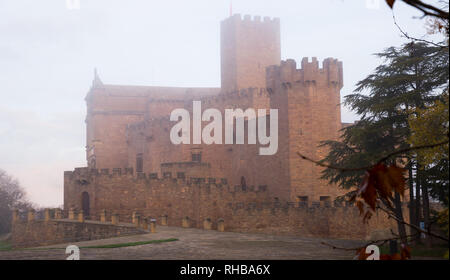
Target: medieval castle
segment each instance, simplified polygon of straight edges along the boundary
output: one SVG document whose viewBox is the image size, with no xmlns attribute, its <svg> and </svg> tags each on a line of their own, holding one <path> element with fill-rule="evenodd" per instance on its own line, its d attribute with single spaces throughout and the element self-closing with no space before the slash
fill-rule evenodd
<svg viewBox="0 0 450 280">
<path fill-rule="evenodd" d="M 86 96 L 87 110 L 86 124 L 87 128 L 86 154 L 88 166 L 64 172 L 64 209 L 81 209 L 86 216 L 96 216 L 103 210 L 120 215 L 122 219 L 130 219 L 132 210 L 157 219 L 164 217 L 165 224 L 199 227 L 206 219 L 214 224 L 220 220 L 227 230 L 245 231 L 298 233 L 303 235 L 366 238 L 370 229 L 364 225 L 355 208 L 333 202 L 343 192 L 338 187 L 320 179 L 322 168 L 299 158 L 296 151 L 315 159 L 322 159 L 328 151 L 319 145 L 321 141 L 338 139 L 342 128 L 340 106 L 340 90 L 343 85 L 343 63 L 333 58 L 324 59 L 320 67 L 317 58 L 303 58 L 299 65 L 293 60 L 281 61 L 280 46 L 280 19 L 276 19 L 234 15 L 221 22 L 221 88 L 193 88 L 105 85 L 96 74 L 91 88 Z M 193 100 L 201 101 L 202 108 L 216 108 L 222 111 L 229 108 L 278 109 L 278 152 L 273 155 L 258 155 L 258 145 L 242 144 L 209 145 L 205 144 L 171 144 L 169 133 L 175 123 L 168 118 L 175 108 L 184 108 L 192 112 Z M 383 219 L 373 218 L 374 228 L 385 231 L 389 223 Z"/>
</svg>

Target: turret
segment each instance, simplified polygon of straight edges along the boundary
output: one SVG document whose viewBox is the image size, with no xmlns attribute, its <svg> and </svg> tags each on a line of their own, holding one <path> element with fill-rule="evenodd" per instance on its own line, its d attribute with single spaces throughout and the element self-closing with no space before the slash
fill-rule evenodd
<svg viewBox="0 0 450 280">
<path fill-rule="evenodd" d="M 265 67 L 272 65 L 278 65 L 281 59 L 280 42 L 280 22 L 278 18 L 271 19 L 265 16 L 262 21 L 260 16 L 256 16 L 252 19 L 250 15 L 245 15 L 243 19 L 238 13 L 222 21 L 221 26 L 221 86 L 223 91 L 230 91 L 253 87 L 265 87 Z"/>
<path fill-rule="evenodd" d="M 336 59 L 330 58 L 325 59 L 322 64 L 322 68 L 319 67 L 319 63 L 316 57 L 313 57 L 311 63 L 306 56 L 301 62 L 301 68 L 297 70 L 297 65 L 294 59 L 289 59 L 281 62 L 279 66 L 273 66 L 267 67 L 266 72 L 267 87 L 274 88 L 274 83 L 278 82 L 281 83 L 311 83 L 319 85 L 325 85 L 329 87 L 336 87 L 340 90 L 343 86 L 343 67 L 342 63 Z"/>
</svg>

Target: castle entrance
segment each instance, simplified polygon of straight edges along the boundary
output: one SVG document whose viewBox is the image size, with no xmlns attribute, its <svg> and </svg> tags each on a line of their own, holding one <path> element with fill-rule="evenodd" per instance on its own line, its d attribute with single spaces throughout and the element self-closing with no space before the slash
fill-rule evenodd
<svg viewBox="0 0 450 280">
<path fill-rule="evenodd" d="M 90 215 L 89 211 L 90 209 L 90 201 L 89 194 L 87 192 L 83 192 L 81 197 L 81 201 L 82 209 L 84 213 L 85 217 L 89 217 Z"/>
</svg>

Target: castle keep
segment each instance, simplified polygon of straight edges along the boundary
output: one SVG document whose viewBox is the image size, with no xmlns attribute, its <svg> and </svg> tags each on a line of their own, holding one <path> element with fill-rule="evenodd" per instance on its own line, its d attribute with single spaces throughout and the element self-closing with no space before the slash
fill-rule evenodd
<svg viewBox="0 0 450 280">
<path fill-rule="evenodd" d="M 340 92 L 343 85 L 343 63 L 330 57 L 320 62 L 315 58 L 304 58 L 299 62 L 289 59 L 281 62 L 280 19 L 276 19 L 234 15 L 221 22 L 221 88 L 192 88 L 141 86 L 125 86 L 104 84 L 96 74 L 91 88 L 86 96 L 87 110 L 86 122 L 87 132 L 86 150 L 87 166 L 64 172 L 64 209 L 82 209 L 86 216 L 95 216 L 105 209 L 111 213 L 118 213 L 122 219 L 131 219 L 130 213 L 134 210 L 158 219 L 162 217 L 170 225 L 201 227 L 205 219 L 217 227 L 219 219 L 228 230 L 294 233 L 325 236 L 352 237 L 348 224 L 354 223 L 353 230 L 359 230 L 356 238 L 367 237 L 369 231 L 362 223 L 355 209 L 333 204 L 333 200 L 342 193 L 339 188 L 320 179 L 322 168 L 299 158 L 296 151 L 318 160 L 328 152 L 319 145 L 321 141 L 338 139 L 341 127 Z M 212 145 L 202 144 L 176 145 L 171 143 L 169 133 L 175 122 L 169 120 L 171 110 L 183 107 L 192 113 L 192 103 L 201 100 L 202 109 L 213 108 L 221 110 L 237 108 L 270 109 L 278 109 L 278 152 L 273 155 L 258 155 L 259 144 L 230 144 Z M 385 229 L 386 223 L 373 219 L 378 229 Z M 348 218 L 347 225 L 337 223 Z"/>
</svg>

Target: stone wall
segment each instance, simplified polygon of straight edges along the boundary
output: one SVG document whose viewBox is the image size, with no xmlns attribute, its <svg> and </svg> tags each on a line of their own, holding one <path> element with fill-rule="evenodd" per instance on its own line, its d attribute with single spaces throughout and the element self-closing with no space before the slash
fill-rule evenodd
<svg viewBox="0 0 450 280">
<path fill-rule="evenodd" d="M 388 218 L 384 213 L 379 213 L 373 216 L 366 225 L 363 222 L 357 207 L 337 204 L 328 206 L 324 205 L 316 204 L 310 207 L 303 205 L 272 203 L 264 205 L 233 205 L 230 220 L 224 220 L 225 228 L 232 231 L 273 234 L 329 238 L 368 240 L 387 238 L 392 237 L 391 229 L 397 233 L 396 224 L 393 220 Z"/>
<path fill-rule="evenodd" d="M 122 86 L 104 85 L 96 75 L 93 85 L 86 98 L 87 108 L 87 150 L 88 168 L 78 168 L 64 173 L 64 207 L 83 209 L 92 217 L 97 217 L 102 209 L 117 212 L 123 220 L 132 221 L 131 211 L 138 211 L 152 217 L 168 216 L 168 224 L 201 227 L 206 219 L 213 224 L 221 218 L 227 230 L 307 235 L 329 237 L 366 238 L 375 230 L 388 230 L 392 224 L 384 217 L 373 219 L 373 225 L 363 225 L 356 208 L 331 204 L 344 191 L 320 178 L 323 168 L 300 158 L 297 151 L 315 160 L 323 159 L 329 151 L 321 143 L 326 140 L 339 140 L 341 127 L 340 91 L 343 86 L 343 65 L 338 59 L 328 58 L 320 62 L 315 58 L 303 58 L 299 65 L 292 59 L 280 62 L 280 20 L 275 19 L 235 15 L 221 22 L 221 88 L 193 88 Z M 170 112 L 176 108 L 186 108 L 192 117 L 194 100 L 201 101 L 202 111 L 208 108 L 216 108 L 223 114 L 225 109 L 278 109 L 278 152 L 272 156 L 259 155 L 259 144 L 203 144 L 175 145 L 171 143 L 169 135 L 174 122 L 170 121 Z"/>
<path fill-rule="evenodd" d="M 249 186 L 243 191 L 241 186 L 230 186 L 225 178 L 195 177 L 176 178 L 178 163 L 171 168 L 167 165 L 163 169 L 171 174 L 170 177 L 163 178 L 159 177 L 153 177 L 154 173 L 134 173 L 130 170 L 116 169 L 112 172 L 106 169 L 100 170 L 84 168 L 78 168 L 71 172 L 67 170 L 64 174 L 64 206 L 66 211 L 72 208 L 83 209 L 82 200 L 83 192 L 89 197 L 89 212 L 91 217 L 98 217 L 100 210 L 105 209 L 119 213 L 122 221 L 131 221 L 131 211 L 139 211 L 151 214 L 159 214 L 159 209 L 170 212 L 173 217 L 177 215 L 197 213 L 197 209 L 204 211 L 218 211 L 226 206 L 228 202 L 266 202 L 270 201 L 267 190 L 267 186 Z M 193 163 L 194 168 L 197 163 Z"/>
<path fill-rule="evenodd" d="M 74 213 L 74 216 L 64 218 L 64 214 L 58 219 L 48 216 L 43 219 L 36 219 L 33 212 L 29 212 L 26 218 L 20 218 L 16 213 L 13 217 L 11 240 L 13 248 L 18 248 L 42 246 L 48 245 L 91 240 L 138 234 L 149 233 L 145 229 L 132 224 L 114 224 L 110 222 L 105 222 L 90 220 L 80 220 L 80 213 Z"/>
<path fill-rule="evenodd" d="M 86 168 L 65 173 L 65 193 L 69 194 L 65 201 L 65 207 L 73 207 L 81 209 L 80 199 L 84 191 L 89 193 L 92 216 L 97 216 L 102 209 L 120 214 L 120 220 L 131 222 L 132 218 L 130 214 L 135 211 L 144 216 L 156 219 L 158 223 L 162 223 L 162 217 L 167 217 L 167 224 L 171 226 L 183 226 L 183 221 L 190 227 L 203 228 L 205 221 L 210 221 L 212 229 L 217 229 L 219 220 L 223 221 L 224 228 L 228 231 L 279 234 L 319 237 L 357 239 L 366 239 L 377 236 L 387 237 L 392 229 L 396 232 L 396 225 L 383 214 L 375 215 L 368 224 L 364 224 L 357 207 L 349 205 L 343 205 L 329 201 L 289 202 L 273 198 L 267 190 L 270 186 L 261 185 L 255 186 L 229 185 L 224 178 L 192 178 L 179 179 L 171 177 L 163 178 L 156 178 L 144 173 L 137 174 L 127 173 L 103 174 Z"/>
<path fill-rule="evenodd" d="M 86 156 L 89 167 L 98 168 L 130 167 L 128 162 L 127 139 L 127 126 L 142 121 L 146 118 L 156 118 L 169 115 L 174 108 L 184 107 L 185 101 L 191 98 L 218 94 L 220 89 L 216 88 L 188 88 L 145 86 L 127 86 L 111 85 L 103 84 L 97 76 L 92 86 L 85 98 L 87 107 L 86 126 Z"/>
<path fill-rule="evenodd" d="M 295 153 L 299 152 L 319 161 L 327 154 L 327 149 L 318 146 L 325 140 L 338 140 L 341 127 L 340 92 L 343 85 L 343 65 L 338 59 L 328 58 L 320 62 L 315 58 L 303 58 L 298 65 L 292 58 L 281 62 L 280 31 L 280 19 L 234 15 L 221 22 L 221 88 L 190 88 L 106 85 L 96 76 L 92 87 L 86 97 L 87 109 L 87 156 L 89 168 L 127 168 L 163 176 L 162 164 L 188 162 L 192 161 L 193 154 L 201 154 L 201 161 L 210 165 L 210 169 L 203 169 L 202 177 L 226 178 L 233 185 L 245 181 L 249 185 L 268 185 L 271 197 L 290 201 L 330 199 L 342 194 L 337 187 L 320 179 L 322 168 L 300 158 Z M 175 123 L 168 118 L 174 108 L 184 108 L 192 114 L 192 104 L 194 100 L 201 101 L 202 111 L 213 107 L 223 114 L 226 109 L 278 109 L 278 153 L 270 156 L 259 156 L 259 144 L 214 144 L 210 145 L 202 144 L 176 145 L 170 142 L 170 131 Z"/>
<path fill-rule="evenodd" d="M 328 206 L 322 205 L 307 206 L 274 202 L 264 203 L 239 203 L 229 203 L 223 208 L 218 205 L 214 207 L 207 203 L 209 207 L 192 207 L 188 209 L 173 209 L 169 204 L 162 208 L 157 207 L 144 210 L 143 213 L 156 218 L 160 224 L 163 219 L 167 219 L 167 224 L 171 226 L 183 226 L 184 222 L 188 221 L 188 227 L 203 228 L 205 221 L 211 221 L 211 229 L 218 230 L 219 224 L 223 223 L 224 231 L 258 233 L 281 235 L 323 238 L 331 238 L 365 240 L 381 239 L 393 237 L 391 231 L 397 232 L 396 222 L 379 212 L 371 218 L 367 224 L 364 223 L 356 206 Z"/>
</svg>

